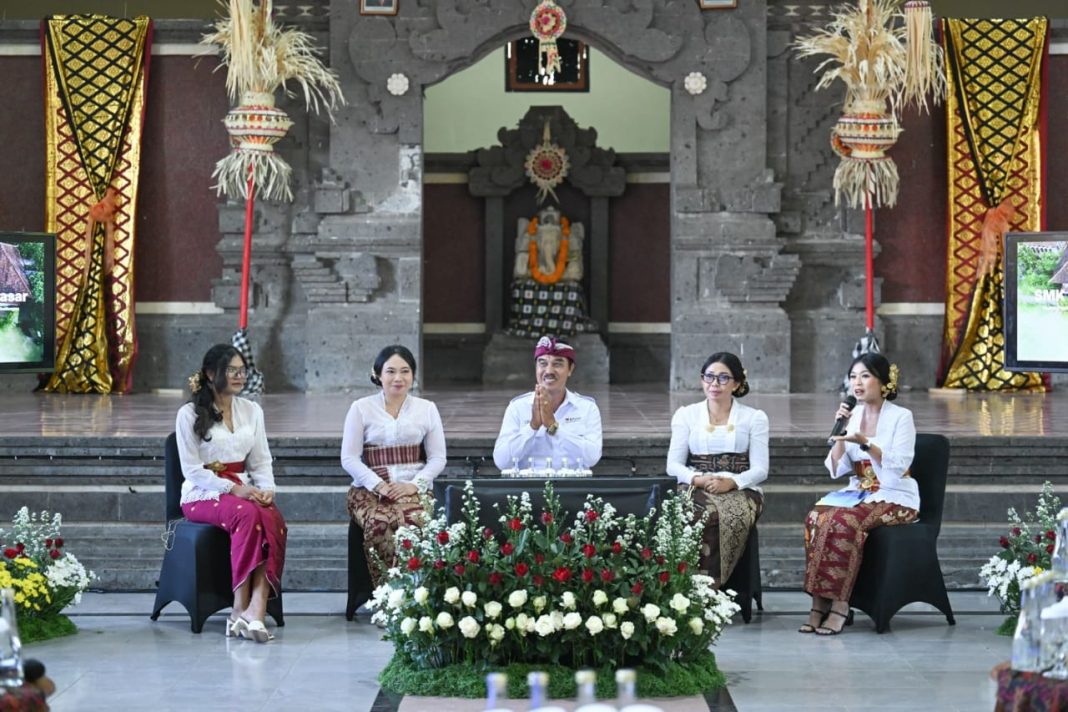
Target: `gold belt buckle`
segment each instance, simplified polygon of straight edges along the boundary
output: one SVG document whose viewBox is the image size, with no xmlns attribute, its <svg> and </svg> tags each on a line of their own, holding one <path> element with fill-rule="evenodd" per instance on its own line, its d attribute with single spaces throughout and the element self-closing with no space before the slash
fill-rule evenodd
<svg viewBox="0 0 1068 712">
<path fill-rule="evenodd" d="M 218 473 L 222 472 L 226 470 L 226 466 L 222 463 L 218 461 L 212 461 L 214 462 L 204 464 L 205 468 L 213 472 Z"/>
</svg>

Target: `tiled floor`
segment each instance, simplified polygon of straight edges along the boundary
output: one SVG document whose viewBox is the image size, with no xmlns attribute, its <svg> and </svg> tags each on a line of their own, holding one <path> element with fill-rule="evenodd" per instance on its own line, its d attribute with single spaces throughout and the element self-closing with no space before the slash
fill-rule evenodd
<svg viewBox="0 0 1068 712">
<path fill-rule="evenodd" d="M 59 689 L 50 702 L 55 712 L 109 710 L 189 711 L 370 710 L 380 692 L 375 677 L 391 656 L 391 645 L 380 639 L 380 631 L 366 622 L 347 623 L 341 614 L 345 599 L 342 593 L 286 594 L 287 624 L 268 645 L 223 638 L 221 615 L 208 622 L 202 635 L 190 634 L 187 615 L 173 603 L 156 624 L 148 621 L 151 594 L 91 594 L 74 613 L 81 632 L 73 637 L 29 646 L 26 653 L 45 662 Z M 941 615 L 922 605 L 898 614 L 891 633 L 876 635 L 868 618 L 858 615 L 856 624 L 838 637 L 823 639 L 795 633 L 808 608 L 808 597 L 797 593 L 765 593 L 765 612 L 747 626 L 738 621 L 728 628 L 714 649 L 728 680 L 728 691 L 739 712 L 910 710 L 971 712 L 993 708 L 993 687 L 987 675 L 993 664 L 1010 656 L 1010 640 L 992 634 L 1001 619 L 991 601 L 982 593 L 951 593 L 958 625 L 949 627 Z M 445 712 L 452 706 L 411 701 L 401 709 L 428 709 Z M 476 702 L 466 709 L 482 709 Z"/>
<path fill-rule="evenodd" d="M 167 395 L 139 394 L 123 396 L 37 394 L 6 394 L 0 414 L 0 437 L 57 437 L 75 435 L 110 437 L 162 436 L 173 430 L 175 413 L 185 399 L 179 394 Z M 1059 391 L 1049 394 L 969 394 L 958 392 L 925 392 L 903 393 L 897 403 L 913 410 L 918 430 L 951 436 L 1068 435 L 1068 392 Z M 606 438 L 670 436 L 670 418 L 677 407 L 701 399 L 698 393 L 670 393 L 658 386 L 607 386 L 584 391 L 598 400 Z M 354 396 L 341 394 L 292 394 L 267 394 L 263 399 L 269 437 L 340 437 L 343 419 Z M 483 438 L 497 434 L 506 404 L 516 394 L 513 390 L 478 387 L 428 390 L 421 394 L 439 405 L 447 438 Z M 839 398 L 834 394 L 753 394 L 744 401 L 769 413 L 772 436 L 818 436 L 828 432 Z"/>
</svg>

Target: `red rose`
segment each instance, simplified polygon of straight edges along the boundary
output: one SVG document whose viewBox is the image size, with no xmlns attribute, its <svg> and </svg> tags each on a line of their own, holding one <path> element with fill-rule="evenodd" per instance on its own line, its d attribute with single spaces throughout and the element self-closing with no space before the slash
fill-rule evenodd
<svg viewBox="0 0 1068 712">
<path fill-rule="evenodd" d="M 1012 536 L 1019 536 L 1021 533 L 1021 529 L 1018 527 L 1014 527 L 1011 531 Z"/>
<path fill-rule="evenodd" d="M 514 546 L 509 542 L 505 542 L 500 548 L 501 554 L 507 556 L 512 554 L 514 550 Z"/>
<path fill-rule="evenodd" d="M 47 548 L 51 548 L 53 544 L 53 542 L 52 538 L 47 538 L 43 541 L 45 541 L 45 545 Z"/>
<path fill-rule="evenodd" d="M 49 553 L 50 557 L 53 559 L 58 559 L 61 555 L 60 551 L 57 549 L 52 549 Z"/>
<path fill-rule="evenodd" d="M 17 557 L 20 553 L 14 548 L 9 548 L 4 549 L 4 555 L 6 558 L 13 559 Z"/>
<path fill-rule="evenodd" d="M 564 544 L 569 544 L 573 542 L 573 537 L 568 533 L 566 532 L 560 535 L 560 539 Z"/>
<path fill-rule="evenodd" d="M 553 516 L 548 512 L 543 512 L 541 516 L 541 521 L 543 525 L 550 525 L 553 521 Z"/>
<path fill-rule="evenodd" d="M 444 545 L 449 542 L 449 536 L 448 532 L 443 530 L 444 531 L 439 532 L 436 538 L 439 544 Z"/>
<path fill-rule="evenodd" d="M 534 559 L 536 564 L 543 564 L 545 560 L 544 554 L 540 552 L 535 554 Z"/>
<path fill-rule="evenodd" d="M 622 544 L 618 540 L 613 543 L 611 549 L 612 553 L 617 555 L 622 552 Z"/>
<path fill-rule="evenodd" d="M 501 584 L 502 580 L 502 575 L 496 572 L 494 572 L 489 575 L 488 580 L 491 586 L 497 586 Z"/>
<path fill-rule="evenodd" d="M 438 559 L 433 563 L 433 568 L 437 570 L 441 570 L 445 567 L 446 563 L 444 560 Z"/>
<path fill-rule="evenodd" d="M 408 561 L 407 568 L 411 571 L 415 571 L 419 569 L 421 565 L 419 558 L 412 556 Z"/>
<path fill-rule="evenodd" d="M 63 538 L 57 537 L 54 541 L 54 545 L 57 549 L 62 547 L 64 543 L 64 542 Z"/>
<path fill-rule="evenodd" d="M 586 510 L 585 517 L 587 522 L 593 522 L 597 520 L 599 515 L 595 510 Z"/>
<path fill-rule="evenodd" d="M 586 558 L 592 558 L 596 553 L 596 547 L 593 545 L 588 543 L 582 547 L 582 552 Z"/>
<path fill-rule="evenodd" d="M 608 569 L 602 569 L 600 573 L 600 577 L 603 582 L 610 582 L 614 579 L 614 575 L 612 571 Z"/>
<path fill-rule="evenodd" d="M 515 565 L 515 572 L 518 576 L 522 577 L 526 575 L 529 571 L 529 567 L 525 562 L 521 562 Z"/>
<path fill-rule="evenodd" d="M 1037 555 L 1034 553 L 1030 553 L 1027 557 L 1027 562 L 1030 564 L 1034 564 L 1037 560 Z"/>
<path fill-rule="evenodd" d="M 480 558 L 477 550 L 471 550 L 467 556 L 468 560 L 472 563 L 478 563 Z"/>
<path fill-rule="evenodd" d="M 513 531 L 520 531 L 522 528 L 522 521 L 517 517 L 513 518 L 509 521 L 509 528 Z"/>
<path fill-rule="evenodd" d="M 15 548 L 16 548 L 19 554 L 22 554 L 25 550 L 25 546 L 23 543 L 19 542 L 20 543 L 17 543 Z"/>
<path fill-rule="evenodd" d="M 651 558 L 653 554 L 652 550 L 648 547 L 644 547 L 640 553 L 641 558 L 647 560 Z"/>
<path fill-rule="evenodd" d="M 1000 545 L 1004 548 L 1009 548 L 1010 544 L 1010 543 L 1007 537 L 1003 536 L 999 538 L 999 541 Z"/>
<path fill-rule="evenodd" d="M 491 528 L 485 527 L 482 532 L 483 537 L 487 540 L 493 538 L 493 532 Z"/>
<path fill-rule="evenodd" d="M 643 590 L 642 582 L 638 581 L 630 588 L 631 592 L 635 595 L 640 595 Z"/>
<path fill-rule="evenodd" d="M 559 567 L 553 572 L 552 576 L 556 581 L 561 582 L 565 582 L 570 579 L 571 575 L 570 569 L 566 567 Z"/>
<path fill-rule="evenodd" d="M 585 583 L 590 583 L 594 581 L 595 575 L 593 570 L 589 569 L 584 569 L 582 573 L 582 578 Z"/>
<path fill-rule="evenodd" d="M 465 571 L 465 566 L 461 563 L 457 563 L 453 568 L 454 572 L 459 576 L 463 575 Z"/>
<path fill-rule="evenodd" d="M 665 571 L 661 571 L 658 576 L 660 583 L 667 583 L 670 577 L 669 572 Z"/>
<path fill-rule="evenodd" d="M 1056 539 L 1056 535 L 1055 531 L 1049 529 L 1046 533 L 1046 538 L 1052 541 Z"/>
<path fill-rule="evenodd" d="M 680 562 L 677 567 L 677 569 L 678 573 L 683 574 L 685 573 L 688 567 L 687 563 L 685 562 Z"/>
<path fill-rule="evenodd" d="M 664 565 L 666 558 L 662 555 L 658 555 L 656 558 L 657 563 L 660 565 Z"/>
<path fill-rule="evenodd" d="M 1035 542 L 1037 543 L 1041 543 L 1042 541 L 1042 535 L 1040 534 L 1036 534 L 1035 537 Z"/>
<path fill-rule="evenodd" d="M 533 575 L 532 580 L 533 584 L 538 587 L 542 586 L 544 582 L 544 578 L 539 575 Z"/>
<path fill-rule="evenodd" d="M 404 539 L 402 542 L 402 547 L 406 550 L 410 550 L 413 546 L 412 542 L 408 539 Z"/>
<path fill-rule="evenodd" d="M 1052 543 L 1051 543 L 1047 545 L 1046 549 L 1047 553 L 1052 554 L 1053 554 L 1055 547 L 1056 546 Z"/>
</svg>

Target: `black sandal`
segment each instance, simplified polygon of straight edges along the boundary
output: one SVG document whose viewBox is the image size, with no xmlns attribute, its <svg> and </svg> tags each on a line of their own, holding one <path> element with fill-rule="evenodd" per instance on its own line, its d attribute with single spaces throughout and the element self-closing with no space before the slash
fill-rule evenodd
<svg viewBox="0 0 1068 712">
<path fill-rule="evenodd" d="M 842 627 L 837 630 L 821 625 L 814 629 L 815 634 L 821 636 L 831 636 L 840 634 L 844 628 L 853 624 L 853 609 L 849 610 L 848 614 L 843 614 L 832 609 L 828 612 L 827 617 L 834 615 L 838 616 L 844 620 Z M 827 622 L 825 617 L 824 622 Z"/>
<path fill-rule="evenodd" d="M 821 614 L 820 623 L 815 626 L 807 622 L 801 625 L 798 629 L 798 633 L 809 634 L 814 633 L 822 624 L 826 619 L 828 612 L 814 608 L 810 608 L 810 613 L 817 613 Z"/>
</svg>

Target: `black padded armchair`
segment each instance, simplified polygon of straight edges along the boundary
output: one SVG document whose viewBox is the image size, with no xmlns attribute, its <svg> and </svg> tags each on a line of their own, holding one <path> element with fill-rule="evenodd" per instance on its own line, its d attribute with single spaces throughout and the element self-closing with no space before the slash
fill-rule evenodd
<svg viewBox="0 0 1068 712">
<path fill-rule="evenodd" d="M 744 623 L 750 623 L 752 616 L 752 608 L 755 600 L 758 611 L 763 611 L 762 600 L 762 582 L 760 569 L 759 546 L 759 538 L 756 523 L 749 533 L 744 551 L 730 576 L 721 588 L 725 590 L 729 589 L 735 591 L 736 595 L 735 601 L 741 608 L 741 615 Z"/>
<path fill-rule="evenodd" d="M 889 631 L 891 618 L 905 605 L 915 602 L 929 603 L 943 613 L 951 626 L 955 623 L 936 549 L 942 518 L 950 450 L 949 441 L 944 436 L 918 433 L 911 473 L 919 486 L 920 510 L 917 520 L 910 524 L 876 528 L 869 535 L 865 544 L 862 563 L 849 605 L 868 614 L 874 622 L 878 633 Z"/>
<path fill-rule="evenodd" d="M 163 608 L 172 601 L 180 602 L 190 615 L 192 633 L 200 633 L 206 620 L 215 613 L 232 606 L 233 600 L 229 534 L 214 526 L 185 520 L 180 505 L 181 488 L 184 481 L 178 454 L 176 435 L 172 432 L 165 441 L 165 510 L 168 527 L 173 533 L 163 559 L 151 620 L 157 620 Z M 267 612 L 280 627 L 284 625 L 281 594 L 268 600 Z"/>
<path fill-rule="evenodd" d="M 348 588 L 345 617 L 349 621 L 353 620 L 357 610 L 371 599 L 372 593 L 372 584 L 366 556 L 364 549 L 364 536 L 363 531 L 350 517 L 348 533 Z"/>
</svg>

